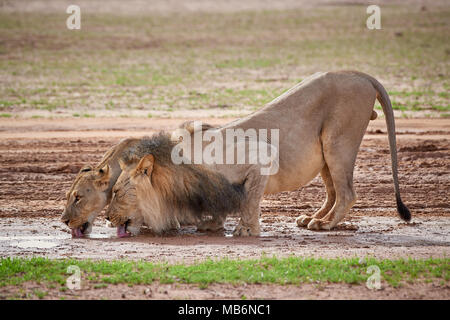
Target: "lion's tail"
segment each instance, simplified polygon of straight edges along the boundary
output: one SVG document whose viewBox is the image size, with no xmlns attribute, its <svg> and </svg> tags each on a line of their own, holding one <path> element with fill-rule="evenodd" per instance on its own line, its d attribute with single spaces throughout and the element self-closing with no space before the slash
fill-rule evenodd
<svg viewBox="0 0 450 320">
<path fill-rule="evenodd" d="M 362 77 L 370 81 L 376 90 L 377 92 L 377 98 L 381 105 L 385 115 L 388 135 L 392 166 L 392 170 L 393 176 L 395 193 L 397 206 L 397 210 L 401 218 L 406 221 L 411 221 L 411 214 L 409 210 L 406 205 L 402 202 L 400 194 L 400 189 L 398 179 L 398 163 L 397 156 L 396 137 L 394 115 L 390 99 L 388 94 L 383 86 L 374 78 L 366 74 L 362 73 L 357 73 Z"/>
</svg>

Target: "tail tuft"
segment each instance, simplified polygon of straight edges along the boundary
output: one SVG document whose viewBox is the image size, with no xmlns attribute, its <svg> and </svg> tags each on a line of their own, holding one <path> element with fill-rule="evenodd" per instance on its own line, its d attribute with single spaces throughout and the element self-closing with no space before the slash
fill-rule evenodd
<svg viewBox="0 0 450 320">
<path fill-rule="evenodd" d="M 400 197 L 401 196 L 396 196 L 397 208 L 397 210 L 402 220 L 407 221 L 407 222 L 411 220 L 411 214 L 409 210 L 405 204 L 402 201 Z"/>
</svg>

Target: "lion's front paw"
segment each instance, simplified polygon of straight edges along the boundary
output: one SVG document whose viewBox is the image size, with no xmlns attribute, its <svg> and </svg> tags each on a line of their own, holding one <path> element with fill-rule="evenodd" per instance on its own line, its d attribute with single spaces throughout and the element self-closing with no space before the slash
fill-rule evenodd
<svg viewBox="0 0 450 320">
<path fill-rule="evenodd" d="M 312 230 L 330 230 L 333 226 L 331 222 L 326 220 L 318 219 L 313 218 L 308 224 L 307 227 L 307 229 Z"/>
<path fill-rule="evenodd" d="M 244 237 L 249 236 L 259 236 L 260 234 L 260 227 L 258 226 L 247 226 L 239 224 L 235 229 L 233 233 L 234 236 L 240 236 Z"/>
<path fill-rule="evenodd" d="M 300 215 L 296 221 L 298 227 L 306 227 L 310 222 L 313 218 L 311 216 L 305 215 Z"/>
</svg>

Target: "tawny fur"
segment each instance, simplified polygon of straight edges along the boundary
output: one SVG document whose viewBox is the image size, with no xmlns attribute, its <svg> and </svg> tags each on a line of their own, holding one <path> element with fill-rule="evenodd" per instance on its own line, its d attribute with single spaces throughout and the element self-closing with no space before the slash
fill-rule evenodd
<svg viewBox="0 0 450 320">
<path fill-rule="evenodd" d="M 78 228 L 88 222 L 89 228 L 86 233 L 90 231 L 92 223 L 97 216 L 110 201 L 111 197 L 112 188 L 116 182 L 122 170 L 119 164 L 119 159 L 132 156 L 130 153 L 132 146 L 140 141 L 140 139 L 130 138 L 121 141 L 108 150 L 97 165 L 93 166 L 88 165 L 83 167 L 77 175 L 66 195 L 67 198 L 64 210 L 61 216 L 61 220 L 66 223 L 71 229 Z M 181 124 L 179 128 L 186 129 L 194 135 L 194 129 L 191 120 Z M 213 127 L 207 124 L 203 124 L 202 130 L 206 130 Z M 107 166 L 110 171 L 106 176 L 102 170 Z M 82 200 L 75 202 L 77 196 L 80 196 Z M 123 154 L 126 150 L 127 155 Z"/>
<path fill-rule="evenodd" d="M 298 226 L 314 230 L 328 230 L 334 228 L 345 216 L 356 201 L 356 194 L 353 187 L 353 170 L 360 144 L 370 120 L 376 118 L 376 113 L 373 109 L 376 98 L 380 101 L 386 121 L 392 161 L 392 169 L 397 210 L 401 218 L 407 221 L 411 218 L 410 212 L 401 200 L 399 187 L 394 115 L 389 97 L 383 86 L 374 78 L 364 73 L 353 71 L 317 73 L 307 78 L 275 99 L 263 108 L 245 117 L 213 130 L 225 136 L 226 129 L 278 129 L 280 138 L 279 151 L 279 171 L 265 180 L 256 175 L 251 175 L 247 183 L 252 185 L 253 193 L 248 195 L 249 203 L 235 231 L 235 235 L 259 235 L 259 201 L 263 195 L 285 191 L 296 190 L 309 182 L 320 172 L 326 186 L 327 196 L 323 206 L 313 215 L 301 215 L 297 221 Z M 213 168 L 222 173 L 231 181 L 237 181 L 249 175 L 248 167 L 217 165 Z M 259 184 L 265 184 L 262 189 L 255 190 Z"/>
<path fill-rule="evenodd" d="M 296 190 L 305 185 L 320 173 L 326 186 L 327 196 L 323 206 L 312 216 L 302 214 L 297 221 L 297 225 L 313 230 L 330 229 L 336 226 L 346 215 L 356 200 L 353 184 L 353 171 L 357 153 L 368 124 L 376 115 L 373 109 L 375 100 L 379 100 L 382 106 L 386 121 L 392 161 L 392 168 L 398 213 L 405 220 L 410 220 L 411 214 L 400 198 L 398 176 L 394 117 L 390 100 L 386 91 L 378 81 L 369 75 L 353 71 L 316 73 L 292 88 L 260 110 L 215 130 L 222 133 L 227 129 L 280 129 L 279 168 L 278 173 L 264 180 L 250 167 L 231 165 L 213 166 L 214 170 L 220 172 L 231 182 L 238 182 L 246 178 L 246 191 L 250 190 L 251 194 L 247 195 L 248 203 L 235 231 L 235 235 L 259 235 L 259 202 L 263 194 L 274 193 L 289 190 Z"/>
<path fill-rule="evenodd" d="M 198 223 L 206 218 L 223 219 L 227 214 L 240 211 L 241 204 L 245 201 L 245 192 L 242 184 L 232 184 L 222 175 L 202 165 L 186 164 L 177 165 L 172 162 L 171 157 L 172 149 L 175 145 L 168 134 L 162 133 L 144 139 L 124 153 L 124 160 L 121 165 L 123 170 L 114 188 L 114 195 L 106 214 L 114 225 L 119 225 L 128 222 L 133 226 L 143 223 L 150 227 L 154 232 L 160 233 L 174 227 L 179 226 L 179 223 Z"/>
<path fill-rule="evenodd" d="M 91 166 L 84 166 L 77 175 L 74 181 L 66 195 L 67 200 L 61 218 L 62 221 L 67 223 L 70 228 L 78 228 L 87 222 L 90 226 L 94 219 L 109 202 L 111 198 L 111 191 L 120 173 L 119 159 L 123 151 L 139 141 L 139 139 L 124 139 L 107 151 L 100 162 L 95 167 Z M 107 167 L 110 172 L 105 172 Z"/>
</svg>

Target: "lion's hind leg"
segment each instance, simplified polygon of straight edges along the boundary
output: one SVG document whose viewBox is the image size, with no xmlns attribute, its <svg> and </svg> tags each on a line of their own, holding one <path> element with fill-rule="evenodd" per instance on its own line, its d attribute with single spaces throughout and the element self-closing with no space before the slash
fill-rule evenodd
<svg viewBox="0 0 450 320">
<path fill-rule="evenodd" d="M 311 230 L 329 230 L 335 227 L 345 216 L 356 201 L 356 195 L 353 186 L 353 170 L 359 143 L 355 148 L 351 148 L 350 150 L 336 146 L 332 150 L 327 152 L 326 148 L 324 148 L 324 152 L 325 160 L 328 165 L 333 184 L 335 189 L 336 200 L 331 210 L 326 215 L 321 218 L 314 218 L 308 223 L 307 228 Z"/>
<path fill-rule="evenodd" d="M 332 178 L 327 164 L 325 164 L 320 173 L 326 188 L 326 198 L 321 208 L 312 215 L 303 215 L 299 216 L 296 222 L 299 227 L 305 227 L 309 224 L 312 219 L 320 219 L 324 217 L 332 208 L 335 203 L 336 197 L 336 193 L 334 187 Z"/>
</svg>

